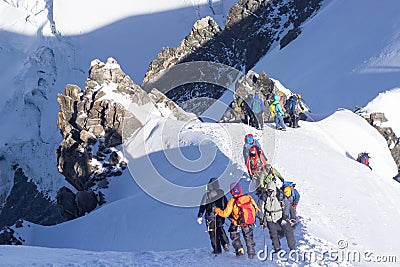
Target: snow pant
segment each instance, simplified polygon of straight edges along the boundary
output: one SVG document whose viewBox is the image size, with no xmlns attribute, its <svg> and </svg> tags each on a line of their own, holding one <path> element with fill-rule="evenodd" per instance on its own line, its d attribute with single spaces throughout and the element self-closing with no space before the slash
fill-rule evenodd
<svg viewBox="0 0 400 267">
<path fill-rule="evenodd" d="M 263 129 L 263 111 L 262 111 L 258 113 L 254 113 L 256 118 L 256 124 L 255 122 L 256 126 L 254 126 L 258 129 Z"/>
<path fill-rule="evenodd" d="M 288 127 L 291 127 L 292 125 L 292 120 L 290 115 L 287 116 L 283 118 L 283 119 L 285 123 Z"/>
<path fill-rule="evenodd" d="M 295 114 L 290 114 L 291 122 L 291 126 L 295 128 L 299 127 L 298 126 L 299 116 Z"/>
<path fill-rule="evenodd" d="M 287 221 L 283 220 L 279 220 L 277 223 L 271 222 L 267 222 L 267 226 L 269 230 L 270 238 L 271 238 L 274 249 L 276 251 L 280 250 L 280 244 L 279 231 L 283 230 L 285 237 L 286 237 L 289 249 L 291 250 L 295 249 L 296 244 L 294 236 L 294 232 L 293 229 Z"/>
<path fill-rule="evenodd" d="M 239 231 L 237 226 L 233 226 L 232 223 L 229 229 L 231 241 L 236 253 L 240 248 L 244 248 L 243 247 L 240 237 L 240 231 L 242 232 L 246 244 L 247 250 L 247 254 L 250 255 L 255 255 L 255 245 L 256 245 L 253 238 L 253 229 L 251 225 L 242 227 Z"/>
<path fill-rule="evenodd" d="M 276 129 L 281 129 L 279 128 L 285 129 L 286 127 L 282 116 L 280 115 L 276 115 L 274 121 L 275 119 Z"/>
<path fill-rule="evenodd" d="M 257 128 L 258 124 L 257 125 L 257 120 L 255 115 L 256 114 L 251 111 L 250 110 L 247 114 L 248 123 L 247 124 L 253 127 Z"/>
<path fill-rule="evenodd" d="M 229 241 L 223 226 L 222 227 L 210 228 L 209 233 L 211 244 L 213 249 L 213 253 L 218 254 L 222 253 L 222 247 L 226 246 L 224 245 L 229 245 Z"/>
</svg>

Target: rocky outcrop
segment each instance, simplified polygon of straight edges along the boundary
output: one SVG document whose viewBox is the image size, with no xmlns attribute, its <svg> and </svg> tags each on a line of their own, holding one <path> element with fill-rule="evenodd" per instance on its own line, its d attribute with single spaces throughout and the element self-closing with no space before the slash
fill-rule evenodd
<svg viewBox="0 0 400 267">
<path fill-rule="evenodd" d="M 24 241 L 24 240 L 20 238 L 15 236 L 15 232 L 12 228 L 8 227 L 4 227 L 4 228 L 0 230 L 0 245 L 22 245 Z"/>
<path fill-rule="evenodd" d="M 88 213 L 106 201 L 103 191 L 108 185 L 110 177 L 119 177 L 126 168 L 127 164 L 124 159 L 120 146 L 134 132 L 144 125 L 143 116 L 147 113 L 182 120 L 188 120 L 197 119 L 196 115 L 187 113 L 180 108 L 160 92 L 155 89 L 148 94 L 132 81 L 121 69 L 119 65 L 113 58 L 109 58 L 106 63 L 96 60 L 92 62 L 85 88 L 81 89 L 75 85 L 66 85 L 65 93 L 58 96 L 60 108 L 58 119 L 58 126 L 64 139 L 57 151 L 58 170 L 75 189 L 76 193 L 66 187 L 61 188 L 57 195 L 57 203 L 63 216 L 67 219 L 73 219 Z"/>
<path fill-rule="evenodd" d="M 150 64 L 147 71 L 144 79 L 142 83 L 142 87 L 149 90 L 153 89 L 152 85 L 163 73 L 165 71 L 178 63 L 185 62 L 185 59 L 194 52 L 200 49 L 212 40 L 215 35 L 221 31 L 221 29 L 212 17 L 206 17 L 196 22 L 192 28 L 191 32 L 180 44 L 177 48 L 164 48 Z"/>
<path fill-rule="evenodd" d="M 27 177 L 19 166 L 15 164 L 14 169 L 14 184 L 0 212 L 0 228 L 13 225 L 17 220 L 22 219 L 27 220 L 40 225 L 53 225 L 65 221 L 65 220 L 60 214 L 56 204 L 47 197 L 43 192 L 39 191 L 36 185 L 33 181 L 28 181 Z"/>
<path fill-rule="evenodd" d="M 227 17 L 226 26 L 222 31 L 211 17 L 204 18 L 196 22 L 191 32 L 181 43 L 177 48 L 164 48 L 151 63 L 141 86 L 147 91 L 151 90 L 160 76 L 164 76 L 172 66 L 182 63 L 197 61 L 206 61 L 220 63 L 245 72 L 251 69 L 268 51 L 274 43 L 279 42 L 282 48 L 301 33 L 301 24 L 316 13 L 321 6 L 322 0 L 241 0 L 231 8 Z M 225 90 L 224 86 L 207 83 L 192 83 L 179 86 L 168 91 L 166 95 L 181 106 L 187 111 L 195 112 L 198 116 L 200 112 L 196 107 L 181 104 L 192 99 L 202 97 L 217 99 L 222 95 Z M 200 68 L 198 72 L 205 72 Z M 191 82 L 189 76 L 187 82 Z"/>
<path fill-rule="evenodd" d="M 387 143 L 388 146 L 391 152 L 392 156 L 396 163 L 399 170 L 400 170 L 400 138 L 396 136 L 394 132 L 391 127 L 383 127 L 382 124 L 383 123 L 388 121 L 384 114 L 385 113 L 381 113 L 377 112 L 376 113 L 366 114 L 361 114 L 369 123 L 377 129 L 382 136 L 386 139 Z"/>
<path fill-rule="evenodd" d="M 100 189 L 108 186 L 107 178 L 120 175 L 126 164 L 115 148 L 123 143 L 123 134 L 128 135 L 123 128 L 124 120 L 128 121 L 132 131 L 142 126 L 141 122 L 128 111 L 123 101 L 117 102 L 112 98 L 119 95 L 128 102 L 142 105 L 152 102 L 147 94 L 126 75 L 115 60 L 110 57 L 106 64 L 97 60 L 92 62 L 89 74 L 84 91 L 74 85 L 67 85 L 64 94 L 57 97 L 60 107 L 58 119 L 58 126 L 64 139 L 57 151 L 58 167 L 60 173 L 64 175 L 66 180 L 79 192 L 75 194 L 67 188 L 60 189 L 57 195 L 57 201 L 62 215 L 68 219 L 73 219 L 91 211 L 104 201 L 104 197 Z"/>
</svg>

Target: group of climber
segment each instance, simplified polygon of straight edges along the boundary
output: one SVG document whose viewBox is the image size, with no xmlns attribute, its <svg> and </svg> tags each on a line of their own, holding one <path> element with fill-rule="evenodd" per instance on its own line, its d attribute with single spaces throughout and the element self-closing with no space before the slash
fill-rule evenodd
<svg viewBox="0 0 400 267">
<path fill-rule="evenodd" d="M 285 121 L 289 127 L 298 128 L 299 124 L 298 123 L 300 119 L 305 120 L 306 118 L 305 112 L 310 111 L 308 107 L 305 103 L 300 94 L 293 94 L 285 100 L 286 96 L 281 90 L 273 96 L 273 101 L 269 106 L 270 117 L 275 123 L 276 130 L 286 130 L 286 126 Z M 264 120 L 263 115 L 265 111 L 265 104 L 261 95 L 261 91 L 257 89 L 254 94 L 249 94 L 243 100 L 240 96 L 235 96 L 235 112 L 238 113 L 242 121 L 251 126 L 257 129 L 263 129 Z"/>
<path fill-rule="evenodd" d="M 263 122 L 264 120 L 263 115 L 265 108 L 264 102 L 261 96 L 261 91 L 256 89 L 254 94 L 248 94 L 245 99 L 243 99 L 236 95 L 235 97 L 234 108 L 236 113 L 239 114 L 239 118 L 245 123 L 257 129 L 262 130 L 263 128 Z"/>
<path fill-rule="evenodd" d="M 239 182 L 231 184 L 230 191 L 232 198 L 228 201 L 216 178 L 211 178 L 207 186 L 207 190 L 202 199 L 198 214 L 198 223 L 202 225 L 204 215 L 214 254 L 221 254 L 223 249 L 227 252 L 230 250 L 229 241 L 224 229 L 225 218 L 230 218 L 231 222 L 228 230 L 233 247 L 237 256 L 245 255 L 245 250 L 240 237 L 240 231 L 242 234 L 246 245 L 248 258 L 253 259 L 256 253 L 253 232 L 257 217 L 260 225 L 265 229 L 268 228 L 270 237 L 274 248 L 274 254 L 281 250 L 280 236 L 285 236 L 290 250 L 294 250 L 296 246 L 293 229 L 297 222 L 297 215 L 296 210 L 300 197 L 294 183 L 285 181 L 281 174 L 267 162 L 267 159 L 259 143 L 252 134 L 245 135 L 245 143 L 243 147 L 243 154 L 250 178 L 256 186 L 256 194 L 258 198 L 258 203 L 248 194 L 244 194 Z M 277 181 L 277 177 L 283 185 L 278 187 Z"/>
</svg>

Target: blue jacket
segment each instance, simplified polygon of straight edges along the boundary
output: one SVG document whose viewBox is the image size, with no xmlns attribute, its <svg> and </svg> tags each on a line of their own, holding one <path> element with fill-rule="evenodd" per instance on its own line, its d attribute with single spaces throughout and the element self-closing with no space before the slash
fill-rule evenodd
<svg viewBox="0 0 400 267">
<path fill-rule="evenodd" d="M 275 104 L 275 114 L 279 116 L 283 116 L 284 114 L 284 112 L 281 106 L 279 100 L 280 102 L 280 96 L 278 95 L 274 95 L 274 100 L 273 104 Z"/>
<path fill-rule="evenodd" d="M 292 190 L 292 195 L 289 199 L 292 205 L 295 203 L 298 204 L 300 199 L 300 195 L 298 191 L 295 189 Z M 290 199 L 291 198 L 293 199 Z"/>
<path fill-rule="evenodd" d="M 293 185 L 295 183 L 288 181 L 283 181 L 282 192 L 286 186 L 291 186 L 292 188 L 292 195 L 288 198 L 291 205 L 292 204 L 296 203 L 298 204 L 300 199 L 300 195 L 298 191 L 295 189 Z"/>
<path fill-rule="evenodd" d="M 253 143 L 252 144 L 246 143 L 244 144 L 243 149 L 243 156 L 246 163 L 247 160 L 248 155 L 249 157 L 249 151 L 252 146 L 255 145 L 259 147 L 261 150 L 261 146 L 258 140 L 254 139 Z"/>
<path fill-rule="evenodd" d="M 260 103 L 261 111 L 259 112 L 264 111 L 264 107 L 265 109 L 263 101 L 260 97 L 256 95 L 256 96 L 253 97 L 249 105 L 251 109 L 253 106 L 254 101 L 259 101 Z M 254 111 L 253 109 L 254 112 L 258 113 L 258 111 Z"/>
</svg>

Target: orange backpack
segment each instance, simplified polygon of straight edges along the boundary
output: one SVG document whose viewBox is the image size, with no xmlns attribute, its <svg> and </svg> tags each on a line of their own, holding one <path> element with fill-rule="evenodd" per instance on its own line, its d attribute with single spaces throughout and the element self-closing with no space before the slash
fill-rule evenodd
<svg viewBox="0 0 400 267">
<path fill-rule="evenodd" d="M 238 206 L 239 213 L 239 217 L 237 221 L 239 226 L 245 226 L 254 224 L 256 219 L 256 212 L 255 208 L 252 203 L 252 197 L 246 194 L 235 198 L 234 205 Z"/>
</svg>

